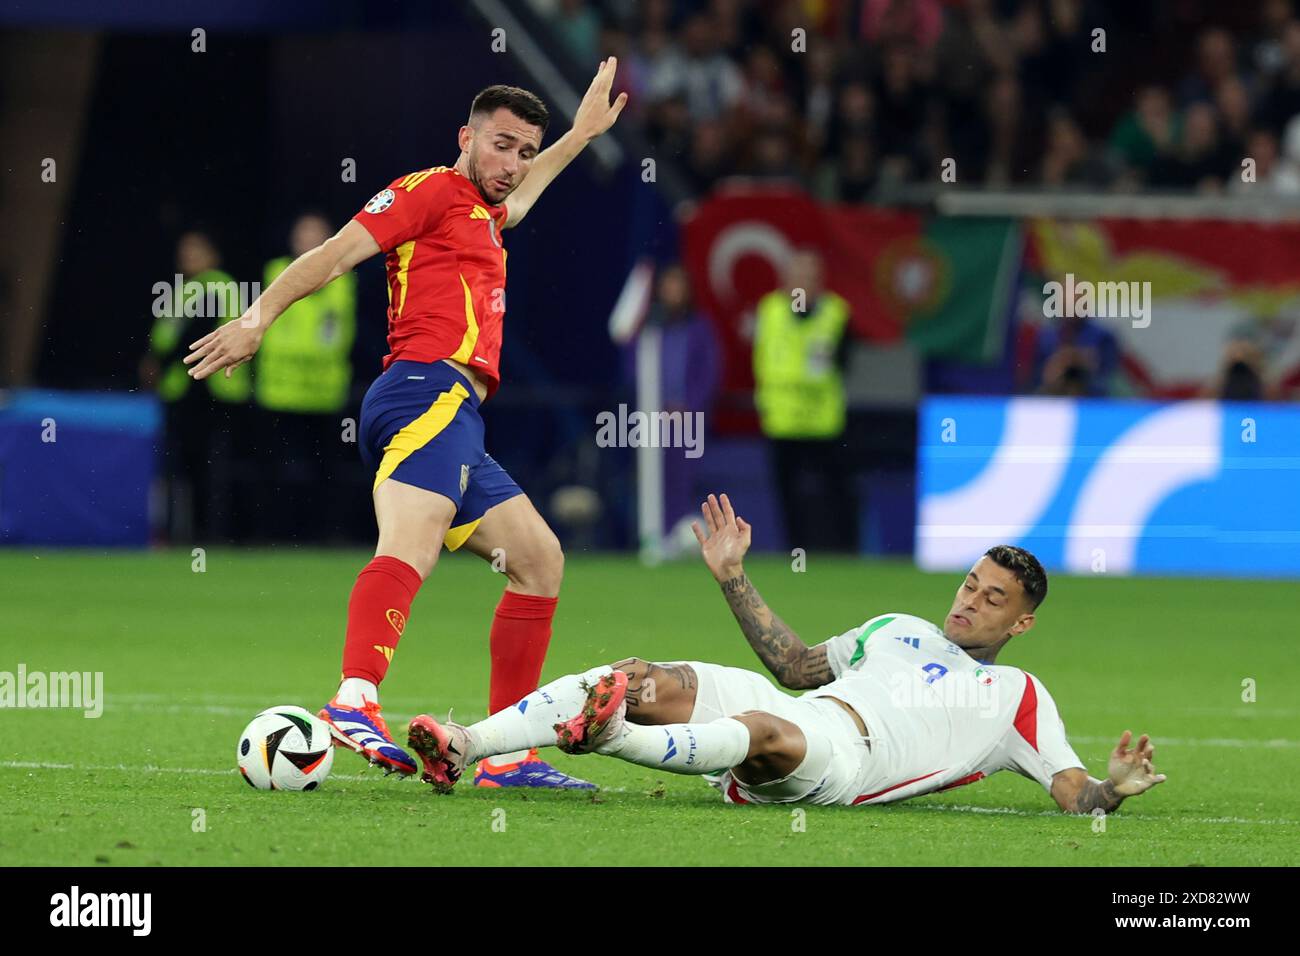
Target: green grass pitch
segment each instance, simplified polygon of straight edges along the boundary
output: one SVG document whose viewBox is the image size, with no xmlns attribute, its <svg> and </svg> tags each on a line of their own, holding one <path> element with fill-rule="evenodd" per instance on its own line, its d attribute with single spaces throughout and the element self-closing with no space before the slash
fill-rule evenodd
<svg viewBox="0 0 1300 956">
<path fill-rule="evenodd" d="M 1124 728 L 1153 734 L 1166 783 L 1125 805 L 1096 833 L 1092 819 L 1061 814 L 1039 785 L 1008 772 L 956 791 L 884 807 L 826 808 L 727 806 L 701 779 L 664 774 L 604 758 L 553 755 L 557 764 L 601 784 L 600 794 L 460 789 L 442 798 L 414 780 L 387 779 L 350 753 L 338 752 L 332 778 L 315 794 L 262 793 L 249 789 L 234 770 L 235 741 L 248 718 L 266 706 L 291 702 L 316 710 L 336 685 L 348 592 L 366 554 L 275 549 L 262 551 L 210 550 L 204 573 L 192 572 L 190 553 L 0 552 L 0 670 L 103 671 L 106 708 L 98 720 L 70 710 L 0 710 L 0 860 L 7 865 L 629 864 L 642 865 L 1295 865 L 1300 834 L 1294 597 L 1295 583 L 1055 577 L 1035 630 L 1009 644 L 998 662 L 1025 667 L 1043 680 L 1058 702 L 1072 742 L 1094 776 L 1104 775 L 1107 751 Z M 649 659 L 700 659 L 759 668 L 706 570 L 698 562 L 646 570 L 627 558 L 571 555 L 544 679 L 633 655 Z M 393 729 L 424 709 L 468 722 L 486 714 L 488 675 L 487 630 L 504 579 L 469 556 L 445 556 L 418 598 L 383 692 Z M 801 574 L 779 559 L 753 559 L 749 572 L 769 601 L 810 644 L 890 609 L 942 620 L 959 576 L 922 574 L 905 563 L 814 559 Z M 1257 700 L 1243 703 L 1243 680 L 1255 680 Z"/>
</svg>

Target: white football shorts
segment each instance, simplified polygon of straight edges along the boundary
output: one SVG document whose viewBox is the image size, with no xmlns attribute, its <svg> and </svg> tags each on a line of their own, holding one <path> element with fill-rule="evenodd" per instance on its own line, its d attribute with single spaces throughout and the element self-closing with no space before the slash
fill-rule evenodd
<svg viewBox="0 0 1300 956">
<path fill-rule="evenodd" d="M 704 777 L 712 785 L 720 789 L 727 803 L 784 803 L 801 802 L 824 805 L 848 804 L 865 791 L 862 787 L 868 777 L 870 753 L 851 716 L 835 702 L 824 698 L 798 698 L 785 693 L 762 675 L 749 670 L 696 661 L 661 662 L 687 665 L 693 669 L 698 677 L 696 702 L 689 722 L 704 723 L 754 710 L 769 713 L 797 725 L 808 741 L 805 760 L 785 778 L 761 784 L 744 784 L 729 772 Z"/>
</svg>

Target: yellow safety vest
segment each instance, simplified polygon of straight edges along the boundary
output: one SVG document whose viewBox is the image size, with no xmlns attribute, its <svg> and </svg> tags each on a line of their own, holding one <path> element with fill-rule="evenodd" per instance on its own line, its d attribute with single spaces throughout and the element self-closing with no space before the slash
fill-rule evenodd
<svg viewBox="0 0 1300 956">
<path fill-rule="evenodd" d="M 782 289 L 768 294 L 758 304 L 753 356 L 756 387 L 755 397 L 763 432 L 770 438 L 809 439 L 834 438 L 841 434 L 845 426 L 846 404 L 843 380 L 834 358 L 849 321 L 848 303 L 835 293 L 823 292 L 813 313 L 802 315 L 792 311 L 790 294 Z"/>
<path fill-rule="evenodd" d="M 155 355 L 167 355 L 177 347 L 179 337 L 188 322 L 187 312 L 213 314 L 215 328 L 242 315 L 242 304 L 237 283 L 228 273 L 213 269 L 198 274 L 182 283 L 180 302 L 174 302 L 157 317 L 151 331 L 150 346 Z M 211 395 L 220 401 L 236 403 L 247 401 L 251 393 L 250 371 L 245 364 L 234 371 L 229 379 L 222 370 L 205 378 Z M 181 352 L 162 372 L 158 386 L 158 395 L 165 402 L 174 402 L 185 395 L 192 381 Z"/>
<path fill-rule="evenodd" d="M 347 401 L 352 375 L 350 356 L 356 330 L 355 275 L 348 273 L 340 276 L 315 293 L 293 304 L 268 327 L 256 356 L 255 397 L 258 404 L 270 410 L 298 413 L 331 413 L 341 410 Z M 289 257 L 281 257 L 267 264 L 264 274 L 264 288 L 269 286 L 293 260 Z"/>
</svg>

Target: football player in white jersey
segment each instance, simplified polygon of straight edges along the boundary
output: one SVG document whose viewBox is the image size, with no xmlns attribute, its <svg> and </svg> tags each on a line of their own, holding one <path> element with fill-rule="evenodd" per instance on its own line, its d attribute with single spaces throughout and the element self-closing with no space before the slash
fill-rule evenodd
<svg viewBox="0 0 1300 956">
<path fill-rule="evenodd" d="M 440 790 L 451 789 L 464 766 L 498 753 L 554 744 L 572 753 L 596 752 L 671 772 L 706 776 L 728 802 L 848 804 L 889 802 L 972 783 L 1000 770 L 1012 770 L 1042 784 L 1064 812 L 1109 811 L 1166 779 L 1153 768 L 1154 747 L 1144 734 L 1134 747 L 1127 729 L 1110 755 L 1105 779 L 1092 779 L 1067 741 L 1054 701 L 1037 677 L 995 661 L 1006 642 L 1030 629 L 1047 590 L 1047 576 L 1035 556 L 1020 548 L 999 544 L 978 560 L 959 585 L 943 628 L 905 613 L 883 614 L 813 647 L 806 644 L 770 609 L 747 578 L 742 565 L 752 531 L 726 498 L 712 496 L 702 505 L 703 525 L 695 524 L 703 555 L 749 643 L 784 688 L 808 691 L 797 697 L 784 693 L 758 672 L 701 662 L 652 663 L 634 658 L 558 679 L 470 728 L 418 716 L 411 724 L 409 741 L 424 763 L 424 779 Z"/>
</svg>

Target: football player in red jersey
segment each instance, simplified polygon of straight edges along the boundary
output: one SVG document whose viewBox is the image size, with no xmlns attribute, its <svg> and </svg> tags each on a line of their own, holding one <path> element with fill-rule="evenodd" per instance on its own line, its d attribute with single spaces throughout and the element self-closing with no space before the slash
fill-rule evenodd
<svg viewBox="0 0 1300 956">
<path fill-rule="evenodd" d="M 558 539 L 516 484 L 486 452 L 479 405 L 497 389 L 507 259 L 500 232 L 520 222 L 544 190 L 590 141 L 612 126 L 627 101 L 626 92 L 609 102 L 617 61 L 603 60 L 566 133 L 544 151 L 539 148 L 550 116 L 538 97 L 517 87 L 489 86 L 474 99 L 468 121 L 459 131 L 460 155 L 453 167 L 437 166 L 400 177 L 370 200 L 338 233 L 291 264 L 241 317 L 195 342 L 185 360 L 194 379 L 233 370 L 252 358 L 268 326 L 291 305 L 380 251 L 387 255 L 389 352 L 363 403 L 359 433 L 361 458 L 374 473 L 373 498 L 379 533 L 375 556 L 359 574 L 349 602 L 342 681 L 335 697 L 321 712 L 338 742 L 390 771 L 413 775 L 417 763 L 393 740 L 380 711 L 378 690 L 409 617 L 412 599 L 435 566 L 441 548 L 464 548 L 488 560 L 504 553 L 507 585 L 492 622 L 490 710 L 495 713 L 536 689 L 549 642 L 564 561 Z M 555 770 L 532 750 L 481 761 L 475 778 L 478 785 L 591 788 L 591 784 Z"/>
</svg>

